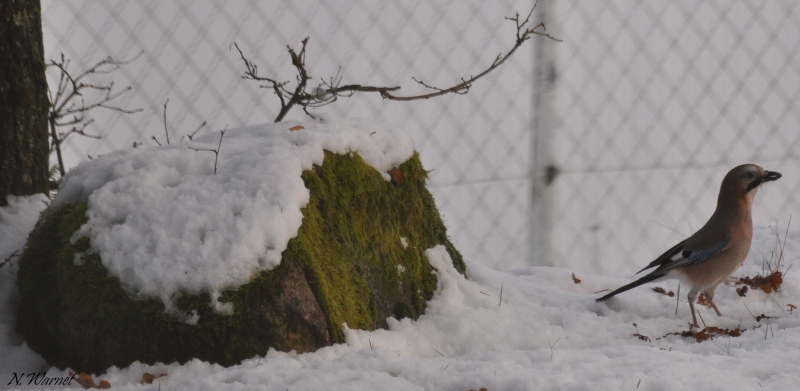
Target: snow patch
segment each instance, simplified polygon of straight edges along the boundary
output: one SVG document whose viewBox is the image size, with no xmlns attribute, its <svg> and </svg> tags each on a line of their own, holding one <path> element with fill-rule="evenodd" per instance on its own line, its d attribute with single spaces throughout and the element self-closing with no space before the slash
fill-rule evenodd
<svg viewBox="0 0 800 391">
<path fill-rule="evenodd" d="M 181 295 L 208 292 L 217 298 L 222 290 L 239 286 L 247 282 L 254 273 L 271 269 L 278 265 L 289 240 L 296 236 L 302 221 L 301 208 L 308 204 L 309 194 L 301 178 L 301 172 L 322 164 L 325 150 L 340 154 L 356 152 L 388 181 L 390 169 L 408 160 L 414 153 L 413 141 L 402 131 L 389 125 L 369 120 L 338 119 L 326 117 L 324 122 L 287 122 L 227 130 L 222 141 L 215 176 L 213 154 L 195 151 L 188 148 L 216 149 L 221 138 L 218 131 L 185 144 L 123 150 L 81 164 L 66 175 L 53 205 L 88 202 L 87 221 L 72 239 L 87 236 L 111 274 L 119 278 L 124 289 L 131 295 L 142 297 L 160 297 L 168 306 Z M 210 304 L 219 312 L 231 313 L 233 309 L 215 300 Z M 304 128 L 293 132 L 288 129 L 299 124 Z"/>
<path fill-rule="evenodd" d="M 19 299 L 16 284 L 19 258 L 25 245 L 29 233 L 33 229 L 41 211 L 46 207 L 47 198 L 42 194 L 25 197 L 8 196 L 8 206 L 0 208 L 0 263 L 11 257 L 11 262 L 0 267 L 0 351 L 2 355 L 0 359 L 0 374 L 8 374 L 25 371 L 34 372 L 48 368 L 45 361 L 37 354 L 33 352 L 15 330 L 16 324 L 16 315 Z M 6 386 L 6 380 L 0 383 L 0 387 Z"/>
<path fill-rule="evenodd" d="M 345 328 L 346 342 L 303 354 L 270 350 L 266 356 L 249 359 L 228 368 L 194 359 L 184 364 L 144 364 L 136 362 L 125 368 L 113 367 L 95 380 L 108 380 L 115 389 L 230 390 L 418 390 L 430 389 L 463 390 L 485 388 L 492 390 L 586 389 L 607 390 L 652 390 L 673 389 L 712 390 L 765 389 L 782 390 L 795 389 L 800 377 L 796 370 L 800 362 L 800 311 L 787 311 L 786 303 L 800 303 L 800 273 L 788 272 L 780 292 L 769 296 L 756 289 L 742 299 L 731 286 L 721 285 L 717 290 L 716 302 L 724 316 L 720 318 L 704 306 L 697 306 L 710 326 L 746 329 L 739 338 L 724 337 L 702 343 L 676 335 L 664 335 L 686 330 L 690 316 L 687 304 L 682 301 L 675 315 L 675 299 L 650 291 L 653 285 L 676 291 L 676 280 L 643 286 L 603 303 L 595 303 L 599 290 L 618 287 L 635 279 L 636 266 L 626 276 L 606 277 L 581 273 L 581 284 L 574 284 L 571 269 L 551 267 L 527 267 L 509 271 L 495 271 L 477 263 L 469 263 L 470 280 L 458 274 L 443 246 L 425 251 L 434 267 L 439 286 L 419 320 L 388 318 L 388 330 L 365 331 Z M 46 372 L 48 377 L 66 376 L 66 372 L 49 366 L 18 339 L 8 339 L 14 328 L 3 326 L 0 352 L 0 373 Z M 784 222 L 776 225 L 755 227 L 751 253 L 736 277 L 762 272 L 762 258 L 774 252 L 776 231 L 783 239 Z M 10 232 L 24 239 L 39 213 L 34 209 L 29 217 L 6 220 L 0 207 L 0 234 Z M 784 269 L 800 259 L 800 228 L 791 228 L 786 240 Z M 8 301 L 0 301 L 0 324 L 13 325 L 15 310 Z M 142 373 L 167 374 L 148 387 L 140 385 Z M 756 321 L 750 314 L 768 314 L 775 317 Z M 0 293 L 14 286 L 13 280 L 7 285 L 0 283 Z M 23 226 L 3 224 L 23 220 L 30 222 Z M 0 255 L 14 250 L 0 245 Z M 499 303 L 499 289 L 503 286 L 503 300 Z M 0 269 L 3 278 L 9 269 Z M 650 338 L 641 340 L 634 333 Z"/>
</svg>

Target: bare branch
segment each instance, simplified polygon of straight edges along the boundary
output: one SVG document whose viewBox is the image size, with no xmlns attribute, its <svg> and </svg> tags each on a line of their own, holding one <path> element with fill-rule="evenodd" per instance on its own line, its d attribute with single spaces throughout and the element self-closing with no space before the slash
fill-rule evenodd
<svg viewBox="0 0 800 391">
<path fill-rule="evenodd" d="M 94 119 L 90 119 L 85 121 L 77 121 L 66 124 L 66 125 L 77 124 L 77 125 L 72 127 L 69 131 L 65 132 L 59 132 L 58 135 L 57 140 L 59 143 L 66 139 L 69 135 L 73 134 L 78 134 L 85 137 L 96 139 L 101 139 L 101 136 L 89 134 L 84 131 L 86 127 L 94 122 Z M 54 146 L 55 142 L 51 142 L 51 153 Z"/>
<path fill-rule="evenodd" d="M 11 262 L 11 260 L 15 257 L 21 257 L 20 253 L 19 255 L 18 253 L 18 249 L 11 254 L 4 260 L 1 262 L 0 263 L 0 268 L 1 268 L 7 264 L 13 265 Z"/>
<path fill-rule="evenodd" d="M 167 145 L 170 145 L 170 141 L 168 128 L 167 117 L 167 107 L 169 102 L 169 98 L 167 98 L 163 106 L 163 118 L 164 128 L 166 140 Z M 180 143 L 182 143 L 184 137 L 188 137 L 190 142 L 196 134 L 208 123 L 205 120 L 201 125 L 190 134 L 186 136 L 181 136 Z M 156 143 L 160 146 L 162 145 L 156 138 L 154 135 L 152 139 L 156 141 Z"/>
<path fill-rule="evenodd" d="M 236 48 L 245 64 L 246 69 L 245 73 L 241 78 L 258 81 L 265 81 L 271 83 L 271 86 L 261 86 L 261 88 L 272 88 L 275 94 L 279 98 L 281 106 L 281 111 L 285 110 L 286 104 L 283 93 L 282 87 L 289 83 L 287 82 L 280 83 L 273 79 L 258 76 L 257 65 L 245 57 L 241 49 L 239 48 L 237 43 L 234 43 L 234 47 Z"/>
<path fill-rule="evenodd" d="M 167 107 L 169 100 L 169 98 L 167 98 L 163 106 L 163 117 L 164 125 L 166 140 L 168 145 L 170 144 L 167 123 L 167 116 L 166 111 L 167 113 Z"/>
<path fill-rule="evenodd" d="M 50 103 L 48 115 L 51 143 L 51 152 L 56 151 L 59 171 L 62 177 L 66 174 L 61 151 L 61 144 L 68 137 L 73 134 L 99 139 L 100 136 L 88 134 L 84 131 L 94 120 L 86 117 L 86 113 L 96 108 L 102 108 L 123 113 L 130 114 L 143 111 L 140 109 L 124 109 L 110 103 L 132 89 L 130 86 L 113 93 L 114 81 L 106 85 L 100 85 L 84 82 L 83 79 L 89 75 L 113 73 L 122 66 L 129 64 L 139 58 L 144 53 L 141 51 L 131 59 L 122 61 L 115 60 L 111 57 L 107 57 L 76 76 L 72 75 L 68 69 L 71 61 L 61 53 L 60 60 L 52 60 L 45 65 L 58 69 L 59 73 L 58 84 L 53 88 L 48 87 L 48 96 Z M 85 95 L 90 92 L 99 93 L 99 97 L 87 103 Z M 58 132 L 56 128 L 72 126 L 68 132 Z"/>
<path fill-rule="evenodd" d="M 195 131 L 188 135 L 186 136 L 188 137 L 190 141 L 192 141 L 194 136 L 207 124 L 207 121 L 204 121 L 203 123 L 199 125 L 199 126 Z"/>
<path fill-rule="evenodd" d="M 351 97 L 357 92 L 376 92 L 384 99 L 399 101 L 409 101 L 433 98 L 447 94 L 466 94 L 475 82 L 503 64 L 522 44 L 533 36 L 539 36 L 559 42 L 562 41 L 546 33 L 545 23 L 539 23 L 531 28 L 527 28 L 538 1 L 522 21 L 519 14 L 504 19 L 514 22 L 516 28 L 514 45 L 507 52 L 499 54 L 494 60 L 489 67 L 476 75 L 468 78 L 460 78 L 461 82 L 455 85 L 445 88 L 439 88 L 424 82 L 414 76 L 412 80 L 425 88 L 434 91 L 426 94 L 407 96 L 399 96 L 394 94 L 401 86 L 367 86 L 356 84 L 340 85 L 342 80 L 341 67 L 335 75 L 327 80 L 321 78 L 319 85 L 312 91 L 307 91 L 308 82 L 311 78 L 306 68 L 305 57 L 308 37 L 302 40 L 299 52 L 295 51 L 292 47 L 287 46 L 291 61 L 296 70 L 296 87 L 291 90 L 287 88 L 289 82 L 279 82 L 275 79 L 259 76 L 257 65 L 246 57 L 236 43 L 233 44 L 245 65 L 243 79 L 270 83 L 260 87 L 265 88 L 271 88 L 280 101 L 280 110 L 274 122 L 280 122 L 294 106 L 301 106 L 304 112 L 308 113 L 308 108 L 320 107 L 334 102 L 340 97 Z"/>
<path fill-rule="evenodd" d="M 221 133 L 217 149 L 206 149 L 189 147 L 189 149 L 191 149 L 195 151 L 204 151 L 213 152 L 215 155 L 214 167 L 214 171 L 213 174 L 216 175 L 218 158 L 221 147 L 222 140 L 227 129 L 227 124 L 225 128 L 221 132 Z"/>
</svg>

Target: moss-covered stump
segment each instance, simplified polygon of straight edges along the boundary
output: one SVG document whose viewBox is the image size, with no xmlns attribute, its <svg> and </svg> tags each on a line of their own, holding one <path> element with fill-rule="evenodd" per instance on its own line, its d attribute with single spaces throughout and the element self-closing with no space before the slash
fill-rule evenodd
<svg viewBox="0 0 800 391">
<path fill-rule="evenodd" d="M 228 366 L 257 355 L 265 355 L 270 347 L 284 351 L 306 352 L 344 340 L 342 325 L 367 330 L 385 327 L 387 316 L 419 318 L 436 287 L 436 277 L 423 251 L 440 244 L 445 245 L 458 271 L 465 272 L 464 263 L 448 239 L 444 226 L 425 183 L 427 175 L 416 155 L 399 167 L 405 178 L 400 182 L 386 181 L 357 155 L 336 155 L 326 152 L 324 164 L 302 174 L 311 196 L 298 236 L 290 241 L 277 268 L 255 275 L 248 284 L 222 293 L 221 301 L 234 303 L 234 315 L 217 314 L 211 307 L 209 294 L 180 297 L 177 305 L 181 311 L 199 313 L 199 321 L 193 326 L 167 313 L 160 299 L 132 300 L 121 287 L 119 280 L 108 273 L 98 255 L 86 253 L 91 245 L 86 237 L 70 245 L 70 237 L 85 221 L 86 204 L 63 206 L 46 214 L 31 234 L 20 264 L 18 283 L 21 303 L 18 315 L 18 329 L 27 339 L 30 346 L 54 366 L 99 374 L 112 365 L 124 367 L 137 360 L 146 363 L 184 361 L 196 358 Z M 75 263 L 77 253 L 84 261 Z"/>
</svg>

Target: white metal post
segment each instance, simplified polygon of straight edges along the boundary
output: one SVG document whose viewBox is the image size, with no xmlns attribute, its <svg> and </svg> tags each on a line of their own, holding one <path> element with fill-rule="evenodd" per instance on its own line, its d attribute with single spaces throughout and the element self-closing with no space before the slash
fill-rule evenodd
<svg viewBox="0 0 800 391">
<path fill-rule="evenodd" d="M 558 174 L 558 170 L 555 164 L 553 151 L 554 111 L 555 87 L 557 79 L 555 59 L 555 41 L 540 38 L 535 40 L 534 59 L 533 107 L 532 140 L 532 201 L 530 231 L 530 263 L 534 265 L 547 266 L 554 266 L 552 236 L 554 198 L 552 184 Z M 538 2 L 533 20 L 548 25 L 551 19 L 553 0 L 543 0 Z"/>
</svg>

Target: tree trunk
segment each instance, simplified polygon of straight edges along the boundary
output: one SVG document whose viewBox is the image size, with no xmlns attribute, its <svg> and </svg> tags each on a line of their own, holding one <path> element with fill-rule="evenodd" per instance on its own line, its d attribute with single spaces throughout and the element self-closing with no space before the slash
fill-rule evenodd
<svg viewBox="0 0 800 391">
<path fill-rule="evenodd" d="M 7 195 L 28 195 L 48 191 L 48 174 L 49 156 L 47 112 L 49 103 L 47 95 L 41 16 L 40 0 L 1 0 L 0 8 L 0 206 L 7 204 Z"/>
</svg>

